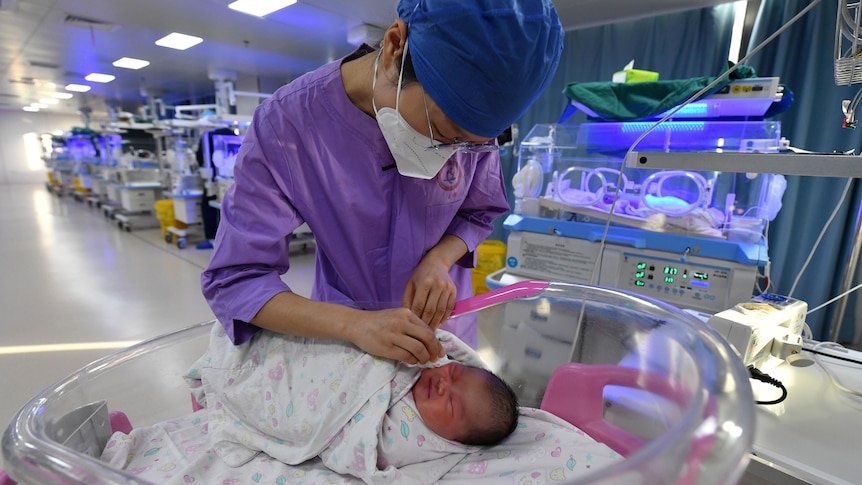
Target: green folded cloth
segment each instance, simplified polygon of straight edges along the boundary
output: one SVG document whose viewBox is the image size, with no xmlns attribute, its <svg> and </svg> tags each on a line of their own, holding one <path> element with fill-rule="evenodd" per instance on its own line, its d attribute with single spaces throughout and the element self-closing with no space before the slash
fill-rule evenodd
<svg viewBox="0 0 862 485">
<path fill-rule="evenodd" d="M 633 83 L 597 82 L 569 83 L 563 92 L 569 99 L 582 105 L 597 115 L 600 119 L 608 121 L 631 121 L 644 119 L 667 111 L 682 103 L 714 81 L 717 77 L 697 77 L 688 79 Z M 707 96 L 717 91 L 735 79 L 751 78 L 756 77 L 753 67 L 741 65 L 702 97 Z"/>
</svg>

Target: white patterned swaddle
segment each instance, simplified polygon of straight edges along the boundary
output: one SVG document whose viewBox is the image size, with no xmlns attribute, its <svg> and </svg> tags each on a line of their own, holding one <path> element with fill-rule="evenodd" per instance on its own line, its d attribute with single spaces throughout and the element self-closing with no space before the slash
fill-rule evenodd
<svg viewBox="0 0 862 485">
<path fill-rule="evenodd" d="M 415 409 L 410 391 L 422 369 L 374 357 L 343 341 L 302 338 L 262 332 L 243 345 L 233 346 L 220 327 L 214 330 L 208 351 L 193 367 L 190 376 L 201 378 L 197 396 L 207 407 L 212 448 L 229 466 L 240 467 L 262 452 L 284 463 L 298 464 L 317 456 L 333 471 L 358 477 L 369 483 L 432 483 L 440 478 L 475 448 L 448 441 L 433 434 L 424 424 Z M 455 339 L 449 333 L 441 332 L 444 341 Z"/>
<path fill-rule="evenodd" d="M 358 485 L 365 483 L 426 483 L 486 485 L 564 484 L 587 476 L 622 459 L 605 445 L 598 443 L 570 424 L 544 411 L 522 407 L 518 427 L 511 436 L 496 446 L 466 453 L 463 445 L 443 440 L 425 429 L 408 390 L 412 383 L 399 386 L 398 382 L 386 381 L 387 388 L 396 390 L 373 395 L 389 394 L 388 409 L 379 417 L 374 417 L 364 409 L 353 415 L 316 457 L 295 465 L 287 464 L 274 458 L 284 444 L 272 436 L 256 436 L 273 424 L 284 425 L 297 415 L 294 411 L 301 408 L 328 409 L 333 397 L 341 405 L 340 392 L 347 394 L 348 386 L 338 386 L 339 393 L 312 391 L 291 401 L 294 405 L 276 404 L 272 395 L 256 392 L 255 410 L 249 410 L 249 415 L 260 415 L 248 426 L 226 420 L 233 411 L 215 411 L 216 396 L 208 403 L 200 377 L 214 362 L 208 353 L 190 369 L 186 378 L 197 400 L 208 405 L 208 409 L 148 427 L 135 428 L 129 435 L 120 432 L 113 434 L 100 459 L 111 466 L 155 483 L 170 485 L 197 483 L 231 485 L 269 483 L 281 484 Z M 236 348 L 231 358 L 263 369 L 259 374 L 270 380 L 269 371 L 282 380 L 312 378 L 309 360 L 305 361 L 305 374 L 300 357 L 293 369 L 301 372 L 298 377 L 277 363 L 287 361 L 265 350 L 264 346 Z M 438 332 L 438 337 L 450 358 L 468 365 L 483 366 L 476 352 L 450 333 Z M 228 459 L 253 457 L 241 467 L 230 467 L 216 452 L 216 440 L 220 454 Z M 234 346 L 221 334 L 213 348 L 222 348 L 225 356 Z M 242 439 L 247 434 L 255 437 L 258 449 L 246 446 Z M 309 421 L 307 427 L 300 424 L 299 431 L 320 425 Z M 342 342 L 332 349 L 347 353 Z M 223 420 L 221 425 L 210 419 L 210 414 Z M 217 436 L 210 437 L 211 429 L 220 429 Z M 229 450 L 236 452 L 234 458 L 224 454 Z M 327 384 L 335 382 L 326 374 Z M 365 361 L 352 361 L 361 367 Z M 366 367 L 375 366 L 373 358 Z M 401 395 L 398 401 L 390 400 Z"/>
</svg>

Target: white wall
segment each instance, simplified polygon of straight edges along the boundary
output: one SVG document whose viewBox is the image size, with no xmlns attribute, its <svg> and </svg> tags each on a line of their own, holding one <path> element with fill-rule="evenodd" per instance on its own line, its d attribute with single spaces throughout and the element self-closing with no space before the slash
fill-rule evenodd
<svg viewBox="0 0 862 485">
<path fill-rule="evenodd" d="M 59 114 L 48 111 L 35 113 L 31 113 L 18 109 L 0 109 L 0 185 L 43 183 L 47 180 L 47 170 L 43 163 L 28 159 L 24 141 L 24 136 L 29 133 L 39 135 L 57 130 L 68 131 L 74 127 L 83 125 L 79 114 Z"/>
</svg>

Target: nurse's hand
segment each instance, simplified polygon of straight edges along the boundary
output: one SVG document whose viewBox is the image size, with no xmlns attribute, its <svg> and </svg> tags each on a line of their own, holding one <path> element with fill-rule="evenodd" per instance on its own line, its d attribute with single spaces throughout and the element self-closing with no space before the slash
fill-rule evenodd
<svg viewBox="0 0 862 485">
<path fill-rule="evenodd" d="M 361 311 L 357 322 L 347 326 L 352 334 L 348 338 L 361 349 L 373 355 L 398 360 L 410 364 L 422 364 L 435 361 L 444 356 L 445 352 L 431 329 L 423 321 L 407 308 L 396 308 L 379 311 Z"/>
<path fill-rule="evenodd" d="M 419 264 L 412 274 L 406 286 L 402 299 L 402 307 L 410 309 L 434 331 L 443 324 L 452 313 L 456 299 L 457 289 L 449 274 L 450 265 L 443 260 L 434 257 L 430 252 Z"/>
</svg>

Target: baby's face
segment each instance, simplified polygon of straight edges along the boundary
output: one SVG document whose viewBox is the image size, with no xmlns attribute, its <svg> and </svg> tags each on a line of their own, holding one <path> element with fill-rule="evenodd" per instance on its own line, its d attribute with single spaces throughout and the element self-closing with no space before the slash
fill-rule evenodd
<svg viewBox="0 0 862 485">
<path fill-rule="evenodd" d="M 486 374 L 480 370 L 457 363 L 450 363 L 443 366 L 424 369 L 419 379 L 412 389 L 413 397 L 418 411 L 426 426 L 441 437 L 454 441 L 459 441 L 461 437 L 466 435 L 468 430 L 489 419 Z"/>
</svg>

